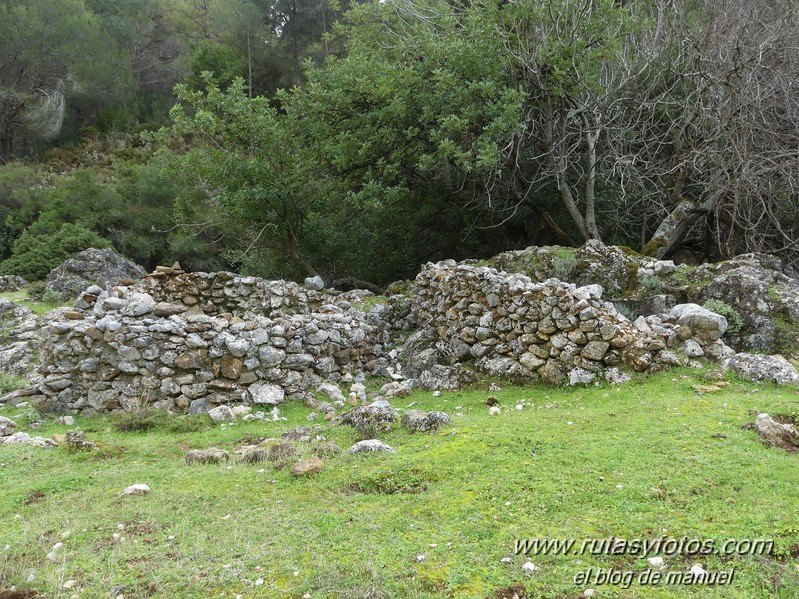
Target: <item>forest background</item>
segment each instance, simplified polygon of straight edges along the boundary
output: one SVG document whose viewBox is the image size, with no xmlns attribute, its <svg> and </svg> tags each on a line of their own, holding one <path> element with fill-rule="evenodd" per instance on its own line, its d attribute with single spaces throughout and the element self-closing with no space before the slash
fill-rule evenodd
<svg viewBox="0 0 799 599">
<path fill-rule="evenodd" d="M 544 244 L 579 245 L 589 238 L 627 246 L 629 250 L 686 261 L 719 260 L 750 251 L 774 252 L 795 265 L 799 258 L 799 6 L 791 0 L 483 0 L 479 1 L 399 0 L 359 3 L 329 0 L 0 0 L 0 272 L 37 280 L 70 255 L 85 248 L 110 246 L 146 267 L 177 261 L 190 270 L 230 270 L 272 278 L 322 275 L 328 282 L 384 284 L 414 275 L 422 262 L 445 258 L 486 257 L 504 250 Z"/>
</svg>

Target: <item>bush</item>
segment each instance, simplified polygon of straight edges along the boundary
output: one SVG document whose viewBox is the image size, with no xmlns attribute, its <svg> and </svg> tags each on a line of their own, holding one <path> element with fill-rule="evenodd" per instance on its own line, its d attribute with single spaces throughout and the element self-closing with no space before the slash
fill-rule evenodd
<svg viewBox="0 0 799 599">
<path fill-rule="evenodd" d="M 552 273 L 554 277 L 564 281 L 568 280 L 576 265 L 577 261 L 576 256 L 572 253 L 565 253 L 561 255 L 554 255 L 552 262 Z"/>
<path fill-rule="evenodd" d="M 736 335 L 740 333 L 744 324 L 743 319 L 739 311 L 730 305 L 723 301 L 715 299 L 708 299 L 703 305 L 703 307 L 726 318 L 728 325 L 727 334 L 732 335 Z"/>
<path fill-rule="evenodd" d="M 102 249 L 111 246 L 110 242 L 82 226 L 69 223 L 64 223 L 54 234 L 46 235 L 34 235 L 27 231 L 20 236 L 13 244 L 12 256 L 0 264 L 0 274 L 13 274 L 21 276 L 31 281 L 43 280 L 50 271 L 67 259 L 84 250 L 93 247 Z"/>
<path fill-rule="evenodd" d="M 53 289 L 46 289 L 42 296 L 42 302 L 50 304 L 60 304 L 62 300 L 61 294 Z"/>
<path fill-rule="evenodd" d="M 2 372 L 0 372 L 0 394 L 3 394 L 20 389 L 26 388 L 29 384 L 25 379 Z"/>
</svg>

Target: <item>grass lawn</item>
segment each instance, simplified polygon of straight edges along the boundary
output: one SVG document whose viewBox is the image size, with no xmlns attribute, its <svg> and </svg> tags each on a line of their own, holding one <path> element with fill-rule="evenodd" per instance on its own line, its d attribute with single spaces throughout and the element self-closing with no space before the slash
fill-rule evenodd
<svg viewBox="0 0 799 599">
<path fill-rule="evenodd" d="M 28 288 L 24 287 L 17 291 L 0 293 L 0 298 L 7 299 L 17 304 L 28 308 L 37 315 L 40 316 L 50 311 L 63 306 L 72 304 L 72 302 L 65 303 L 60 301 L 55 303 L 32 299 L 28 294 Z"/>
<path fill-rule="evenodd" d="M 433 397 L 429 391 L 392 401 L 396 408 L 440 409 L 452 415 L 452 423 L 436 434 L 410 434 L 400 428 L 381 437 L 397 450 L 396 454 L 326 456 L 322 473 L 298 479 L 270 464 L 184 465 L 185 450 L 215 446 L 230 450 L 251 438 L 276 437 L 292 426 L 305 425 L 310 410 L 297 401 L 281 408 L 286 422 L 254 422 L 176 433 L 163 426 L 147 432 L 116 433 L 112 418 L 76 419 L 89 438 L 106 444 L 103 452 L 70 454 L 64 449 L 0 448 L 0 587 L 34 588 L 45 597 L 192 597 L 435 598 L 494 598 L 496 590 L 522 583 L 529 597 L 578 597 L 591 586 L 599 597 L 799 597 L 799 531 L 799 456 L 763 446 L 754 431 L 741 428 L 759 412 L 799 414 L 799 391 L 737 382 L 720 392 L 700 395 L 690 385 L 704 382 L 696 371 L 677 370 L 618 388 L 564 389 L 512 386 L 493 394 L 504 404 L 500 416 L 488 416 L 485 387 Z M 527 557 L 513 554 L 516 538 L 595 538 L 654 539 L 661 536 L 707 539 L 774 539 L 772 555 L 722 556 L 675 555 L 665 560 L 668 570 L 685 572 L 698 561 L 710 572 L 735 570 L 732 585 L 716 586 L 574 584 L 574 577 L 589 568 L 644 572 L 648 555 L 534 555 L 529 558 L 538 568 L 530 575 L 521 569 Z M 324 435 L 345 449 L 357 440 L 354 430 L 322 423 Z M 120 491 L 134 483 L 147 483 L 153 491 L 144 497 L 119 498 Z M 50 422 L 31 434 L 66 433 L 67 427 Z M 0 414 L 15 418 L 21 410 L 7 407 Z M 66 580 L 78 581 L 70 591 L 61 587 Z M 62 547 L 47 558 L 58 541 Z"/>
</svg>

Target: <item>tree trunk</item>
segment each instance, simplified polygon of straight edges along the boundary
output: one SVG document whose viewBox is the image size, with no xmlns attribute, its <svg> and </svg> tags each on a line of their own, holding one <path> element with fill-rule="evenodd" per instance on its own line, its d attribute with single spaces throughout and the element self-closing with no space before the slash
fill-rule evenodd
<svg viewBox="0 0 799 599">
<path fill-rule="evenodd" d="M 700 217 L 711 212 L 718 201 L 722 196 L 723 192 L 712 193 L 702 204 L 695 201 L 685 199 L 681 199 L 678 204 L 661 222 L 653 236 L 643 249 L 642 253 L 648 256 L 662 258 L 668 257 L 681 245 L 690 229 Z"/>
</svg>

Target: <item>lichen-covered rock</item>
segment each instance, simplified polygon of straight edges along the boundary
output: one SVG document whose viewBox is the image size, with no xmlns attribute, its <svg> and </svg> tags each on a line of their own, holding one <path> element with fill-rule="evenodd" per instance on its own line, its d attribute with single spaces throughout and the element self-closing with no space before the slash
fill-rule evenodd
<svg viewBox="0 0 799 599">
<path fill-rule="evenodd" d="M 799 382 L 799 375 L 794 366 L 783 357 L 776 355 L 772 356 L 756 355 L 744 353 L 738 353 L 726 362 L 726 367 L 746 380 L 772 382 L 780 385 L 789 384 L 795 384 Z"/>
<path fill-rule="evenodd" d="M 315 291 L 320 291 L 325 287 L 324 280 L 318 275 L 313 277 L 309 277 L 305 279 L 305 288 Z"/>
<path fill-rule="evenodd" d="M 265 383 L 255 383 L 248 388 L 250 394 L 252 398 L 253 403 L 258 404 L 276 405 L 282 403 L 285 397 L 285 393 L 283 389 L 276 385 Z"/>
<path fill-rule="evenodd" d="M 729 327 L 726 318 L 707 309 L 696 304 L 679 304 L 671 309 L 669 316 L 676 320 L 677 324 L 689 327 L 695 336 L 706 342 L 711 342 L 720 339 Z"/>
<path fill-rule="evenodd" d="M 69 451 L 76 452 L 91 451 L 97 449 L 97 444 L 89 440 L 82 431 L 69 430 L 66 434 L 64 439 L 64 443 Z"/>
<path fill-rule="evenodd" d="M 710 299 L 723 301 L 737 311 L 742 320 L 742 328 L 728 342 L 738 350 L 758 352 L 772 352 L 796 345 L 799 340 L 799 280 L 789 275 L 781 260 L 774 256 L 763 254 L 744 254 L 724 262 L 702 265 L 691 271 L 687 275 L 692 284 L 688 291 L 695 301 L 703 302 Z"/>
<path fill-rule="evenodd" d="M 92 285 L 97 285 L 104 288 L 108 285 L 115 285 L 125 279 L 141 279 L 146 275 L 146 271 L 141 267 L 129 261 L 110 249 L 99 249 L 90 248 L 76 255 L 51 271 L 47 278 L 46 288 L 56 291 L 65 299 L 74 299 L 80 293 Z"/>
<path fill-rule="evenodd" d="M 37 364 L 39 339 L 38 332 L 41 321 L 31 310 L 26 307 L 18 305 L 4 298 L 0 298 L 0 371 L 17 376 L 31 378 L 30 374 Z"/>
<path fill-rule="evenodd" d="M 12 420 L 6 417 L 0 415 L 0 438 L 5 437 L 11 436 L 14 432 L 16 428 L 16 423 Z"/>
<path fill-rule="evenodd" d="M 18 291 L 22 287 L 29 283 L 22 277 L 14 275 L 4 275 L 0 277 L 0 293 Z"/>
<path fill-rule="evenodd" d="M 236 422 L 236 416 L 229 406 L 223 405 L 224 406 L 219 406 L 208 411 L 208 415 L 215 424 L 226 422 Z"/>
<path fill-rule="evenodd" d="M 294 464 L 290 470 L 290 475 L 297 477 L 319 473 L 323 468 L 323 463 L 321 459 L 317 457 L 313 457 Z"/>
<path fill-rule="evenodd" d="M 185 460 L 187 464 L 217 464 L 229 461 L 229 453 L 226 451 L 212 446 L 211 448 L 203 450 L 191 450 L 185 454 Z"/>
<path fill-rule="evenodd" d="M 347 450 L 347 453 L 352 454 L 369 453 L 374 452 L 397 453 L 392 447 L 377 439 L 370 439 L 357 442 Z"/>
<path fill-rule="evenodd" d="M 56 447 L 57 443 L 53 439 L 40 437 L 39 436 L 31 437 L 28 433 L 22 432 L 16 432 L 9 436 L 2 439 L 2 444 L 7 446 L 16 445 L 25 445 L 33 447 L 44 448 Z"/>
<path fill-rule="evenodd" d="M 399 413 L 385 402 L 375 404 L 375 403 L 365 406 L 360 406 L 347 411 L 337 418 L 338 423 L 350 426 L 359 431 L 381 432 L 389 429 L 400 420 Z"/>
<path fill-rule="evenodd" d="M 402 416 L 401 423 L 409 432 L 426 432 L 435 431 L 451 421 L 446 413 L 438 411 L 432 411 L 428 413 L 420 410 L 409 410 Z"/>
<path fill-rule="evenodd" d="M 259 447 L 251 447 L 244 451 L 240 456 L 239 461 L 244 464 L 256 464 L 267 460 L 269 456 L 269 450 Z"/>
<path fill-rule="evenodd" d="M 788 450 L 796 450 L 799 446 L 799 433 L 792 424 L 785 424 L 777 422 L 766 413 L 762 413 L 757 416 L 755 424 L 755 428 L 758 433 L 768 445 Z"/>
</svg>

